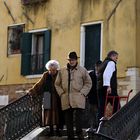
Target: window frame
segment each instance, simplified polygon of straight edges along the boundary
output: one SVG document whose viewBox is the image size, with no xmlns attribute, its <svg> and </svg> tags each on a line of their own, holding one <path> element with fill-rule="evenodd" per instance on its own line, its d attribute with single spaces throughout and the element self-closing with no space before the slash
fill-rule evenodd
<svg viewBox="0 0 140 140">
<path fill-rule="evenodd" d="M 21 45 L 20 48 L 20 52 L 18 53 L 12 53 L 14 54 L 11 53 L 10 55 L 9 50 L 9 41 L 8 43 L 9 39 L 9 29 L 10 27 L 21 26 L 19 25 L 23 26 L 23 32 L 22 33 L 26 32 L 25 31 L 25 23 L 19 23 L 17 24 L 8 25 L 7 28 L 7 57 L 9 57 L 19 55 L 21 54 Z M 19 41 L 20 43 L 20 40 Z"/>
<path fill-rule="evenodd" d="M 31 30 L 26 33 L 32 34 L 31 35 L 31 43 L 32 41 L 31 46 L 31 50 L 33 46 L 34 36 L 34 35 L 39 33 L 40 34 L 44 34 L 46 36 L 45 33 L 46 35 L 46 31 L 48 31 L 47 34 L 47 39 L 49 40 L 48 43 L 50 43 L 50 44 L 47 44 L 45 45 L 44 43 L 43 47 L 44 45 L 43 50 L 43 54 L 47 52 L 46 51 L 45 48 L 47 48 L 49 52 L 48 51 L 49 58 L 50 60 L 51 48 L 51 34 L 51 30 L 47 28 L 43 29 Z M 27 78 L 37 78 L 42 76 L 42 72 L 41 74 L 30 74 L 32 73 L 25 75 L 27 74 L 23 75 L 23 73 L 21 73 L 21 75 L 26 77 Z M 44 42 L 46 42 L 46 37 L 45 37 L 43 41 Z M 46 60 L 44 63 L 44 69 L 45 67 Z M 44 61 L 45 60 L 45 56 L 44 58 L 45 54 L 43 57 Z M 22 65 L 21 67 L 21 71 L 23 69 Z M 49 47 L 45 47 L 47 45 Z M 32 55 L 32 52 L 31 53 Z"/>
</svg>

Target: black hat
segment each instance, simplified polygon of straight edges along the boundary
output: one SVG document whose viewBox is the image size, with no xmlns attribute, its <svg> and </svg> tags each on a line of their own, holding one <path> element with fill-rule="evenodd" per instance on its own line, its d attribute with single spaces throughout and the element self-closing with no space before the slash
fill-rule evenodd
<svg viewBox="0 0 140 140">
<path fill-rule="evenodd" d="M 68 56 L 68 60 L 73 59 L 77 60 L 79 58 L 76 53 L 77 52 L 70 52 Z"/>
</svg>

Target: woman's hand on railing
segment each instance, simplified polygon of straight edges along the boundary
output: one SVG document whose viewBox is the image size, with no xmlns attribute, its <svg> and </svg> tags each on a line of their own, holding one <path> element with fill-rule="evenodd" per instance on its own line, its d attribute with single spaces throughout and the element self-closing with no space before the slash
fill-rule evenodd
<svg viewBox="0 0 140 140">
<path fill-rule="evenodd" d="M 32 96 L 33 96 L 33 92 L 30 92 L 28 89 L 26 92 L 27 95 Z"/>
<path fill-rule="evenodd" d="M 26 90 L 26 94 L 29 95 L 32 93 L 28 90 Z"/>
<path fill-rule="evenodd" d="M 26 93 L 26 95 L 28 95 L 32 101 L 34 97 L 35 99 L 37 96 L 38 95 L 33 92 L 29 90 L 27 90 Z"/>
</svg>

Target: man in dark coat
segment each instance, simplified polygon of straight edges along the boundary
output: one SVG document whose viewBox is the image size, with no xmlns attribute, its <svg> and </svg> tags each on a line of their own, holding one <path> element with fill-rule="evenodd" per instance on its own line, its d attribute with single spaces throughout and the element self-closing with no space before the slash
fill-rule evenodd
<svg viewBox="0 0 140 140">
<path fill-rule="evenodd" d="M 98 120 L 97 116 L 98 112 L 98 102 L 97 87 L 97 74 L 98 68 L 102 62 L 102 60 L 101 62 L 100 60 L 96 62 L 95 65 L 94 69 L 90 72 L 89 73 L 90 76 L 92 80 L 92 87 L 88 95 L 89 109 L 89 118 L 90 116 L 89 120 L 90 126 L 92 128 L 97 128 L 98 124 Z"/>
</svg>

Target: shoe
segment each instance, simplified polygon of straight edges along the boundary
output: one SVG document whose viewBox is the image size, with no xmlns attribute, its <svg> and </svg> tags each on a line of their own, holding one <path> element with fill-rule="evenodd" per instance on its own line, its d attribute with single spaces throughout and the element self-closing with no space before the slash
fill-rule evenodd
<svg viewBox="0 0 140 140">
<path fill-rule="evenodd" d="M 54 135 L 54 133 L 55 132 L 51 131 L 47 133 L 46 136 L 51 137 L 55 136 Z"/>
<path fill-rule="evenodd" d="M 83 134 L 79 134 L 78 136 L 78 140 L 84 140 L 84 138 Z"/>
<path fill-rule="evenodd" d="M 96 128 L 89 127 L 91 128 L 86 129 L 86 133 L 92 133 L 96 132 Z"/>
<path fill-rule="evenodd" d="M 50 137 L 53 137 L 54 135 L 53 131 L 52 133 L 51 131 L 49 134 Z"/>
<path fill-rule="evenodd" d="M 50 130 L 48 135 L 51 137 L 54 136 L 54 131 L 53 126 L 50 126 Z"/>
<path fill-rule="evenodd" d="M 75 140 L 74 137 L 68 137 L 67 140 Z"/>
<path fill-rule="evenodd" d="M 56 136 L 61 137 L 62 137 L 62 134 L 60 130 L 57 130 L 56 132 Z"/>
</svg>

